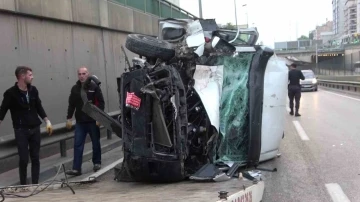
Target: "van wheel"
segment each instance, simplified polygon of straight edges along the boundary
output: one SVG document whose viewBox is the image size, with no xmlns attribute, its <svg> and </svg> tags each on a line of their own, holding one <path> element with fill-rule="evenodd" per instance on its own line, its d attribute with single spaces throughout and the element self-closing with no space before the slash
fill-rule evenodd
<svg viewBox="0 0 360 202">
<path fill-rule="evenodd" d="M 144 56 L 148 58 L 159 58 L 163 60 L 168 60 L 172 59 L 175 55 L 175 50 L 170 43 L 167 42 L 153 37 L 139 34 L 129 34 L 127 37 L 125 46 L 129 50 L 139 55 Z"/>
</svg>

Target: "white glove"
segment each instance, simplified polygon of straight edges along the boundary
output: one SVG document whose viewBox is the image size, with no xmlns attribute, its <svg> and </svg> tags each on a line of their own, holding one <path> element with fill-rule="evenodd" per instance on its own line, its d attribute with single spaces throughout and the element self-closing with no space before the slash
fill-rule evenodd
<svg viewBox="0 0 360 202">
<path fill-rule="evenodd" d="M 49 135 L 52 135 L 53 130 L 51 122 L 48 120 L 46 120 L 46 130 Z"/>
<path fill-rule="evenodd" d="M 72 127 L 72 120 L 70 119 L 68 119 L 66 123 L 66 128 L 70 130 Z"/>
</svg>

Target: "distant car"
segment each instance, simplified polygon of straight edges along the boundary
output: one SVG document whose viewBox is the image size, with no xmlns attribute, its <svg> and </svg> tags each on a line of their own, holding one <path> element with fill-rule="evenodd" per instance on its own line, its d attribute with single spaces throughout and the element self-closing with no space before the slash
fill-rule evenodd
<svg viewBox="0 0 360 202">
<path fill-rule="evenodd" d="M 301 70 L 305 78 L 305 80 L 300 80 L 301 87 L 302 91 L 317 91 L 318 89 L 318 85 L 317 78 L 313 71 L 311 70 Z"/>
</svg>

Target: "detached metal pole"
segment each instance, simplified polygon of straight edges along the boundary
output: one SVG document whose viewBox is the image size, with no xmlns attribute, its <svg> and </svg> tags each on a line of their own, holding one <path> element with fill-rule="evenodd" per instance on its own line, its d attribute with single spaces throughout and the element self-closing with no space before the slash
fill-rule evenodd
<svg viewBox="0 0 360 202">
<path fill-rule="evenodd" d="M 112 131 L 111 130 L 107 130 L 107 138 L 108 140 L 112 139 Z"/>
<path fill-rule="evenodd" d="M 66 141 L 67 140 L 61 140 L 60 143 L 60 151 L 61 157 L 67 157 Z"/>
<path fill-rule="evenodd" d="M 202 18 L 203 18 L 202 9 L 202 0 L 199 0 L 199 17 Z"/>
</svg>

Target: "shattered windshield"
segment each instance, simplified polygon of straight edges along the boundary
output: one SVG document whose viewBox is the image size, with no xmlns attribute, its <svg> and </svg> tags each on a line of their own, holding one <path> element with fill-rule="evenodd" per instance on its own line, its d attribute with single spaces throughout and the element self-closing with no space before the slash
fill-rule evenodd
<svg viewBox="0 0 360 202">
<path fill-rule="evenodd" d="M 245 162 L 247 158 L 249 142 L 248 120 L 248 106 L 248 97 L 249 95 L 247 86 L 250 66 L 251 64 L 253 53 L 243 53 L 236 57 L 223 56 L 219 59 L 219 63 L 224 66 L 222 94 L 220 108 L 220 132 L 223 137 L 219 150 L 219 161 Z"/>
<path fill-rule="evenodd" d="M 237 30 L 229 31 L 222 30 L 218 32 L 221 38 L 227 41 L 233 41 L 237 34 Z M 235 40 L 232 44 L 237 45 L 244 45 L 248 44 L 248 41 L 250 37 L 250 35 L 245 33 L 239 33 L 238 37 Z"/>
</svg>

